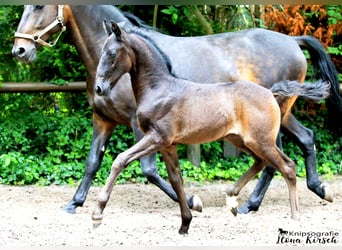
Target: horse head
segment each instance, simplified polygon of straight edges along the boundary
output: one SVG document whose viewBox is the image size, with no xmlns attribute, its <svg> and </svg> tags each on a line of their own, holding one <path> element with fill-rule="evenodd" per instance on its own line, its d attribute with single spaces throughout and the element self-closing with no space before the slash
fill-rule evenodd
<svg viewBox="0 0 342 250">
<path fill-rule="evenodd" d="M 65 20 L 65 14 L 63 11 L 63 5 L 26 5 L 16 32 L 15 37 L 14 45 L 12 49 L 12 54 L 21 60 L 26 62 L 30 62 L 35 60 L 37 51 L 37 47 L 42 46 L 46 46 L 51 47 L 55 45 L 63 31 L 67 28 L 64 26 Z M 52 35 L 58 31 L 60 32 L 55 41 L 51 42 L 46 42 Z"/>
<path fill-rule="evenodd" d="M 119 25 L 112 21 L 110 23 L 104 19 L 104 28 L 108 35 L 108 37 L 105 42 L 102 49 L 101 55 L 97 69 L 96 76 L 95 90 L 97 94 L 103 96 L 109 93 L 109 92 L 114 86 L 123 74 L 130 72 L 130 71 L 134 65 L 134 54 L 130 47 L 127 44 L 126 34 L 119 26 Z"/>
</svg>

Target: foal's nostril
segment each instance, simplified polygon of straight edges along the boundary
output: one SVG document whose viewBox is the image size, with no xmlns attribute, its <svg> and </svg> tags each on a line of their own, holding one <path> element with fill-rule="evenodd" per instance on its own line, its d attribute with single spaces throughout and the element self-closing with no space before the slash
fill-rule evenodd
<svg viewBox="0 0 342 250">
<path fill-rule="evenodd" d="M 102 91 L 101 87 L 97 85 L 96 88 L 96 93 L 100 95 Z"/>
</svg>

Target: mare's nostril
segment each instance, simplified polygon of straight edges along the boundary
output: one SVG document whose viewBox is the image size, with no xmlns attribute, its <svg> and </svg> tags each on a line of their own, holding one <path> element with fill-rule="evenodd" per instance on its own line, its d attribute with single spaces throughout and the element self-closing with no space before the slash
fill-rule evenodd
<svg viewBox="0 0 342 250">
<path fill-rule="evenodd" d="M 96 88 L 96 92 L 97 94 L 101 94 L 102 90 L 100 86 L 97 85 Z"/>
<path fill-rule="evenodd" d="M 17 51 L 17 53 L 19 56 L 25 54 L 25 49 L 22 47 L 20 47 Z"/>
<path fill-rule="evenodd" d="M 23 57 L 24 56 L 26 51 L 25 48 L 21 47 L 17 48 L 16 48 L 12 50 L 12 54 L 15 56 L 19 57 Z"/>
</svg>

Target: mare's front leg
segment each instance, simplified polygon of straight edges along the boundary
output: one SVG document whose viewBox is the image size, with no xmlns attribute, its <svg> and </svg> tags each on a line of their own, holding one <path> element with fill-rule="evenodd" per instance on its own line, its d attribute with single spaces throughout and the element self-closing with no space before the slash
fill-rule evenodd
<svg viewBox="0 0 342 250">
<path fill-rule="evenodd" d="M 104 186 L 99 194 L 95 207 L 92 214 L 92 218 L 94 227 L 96 227 L 101 224 L 103 216 L 103 211 L 110 197 L 113 187 L 114 183 L 121 172 L 131 162 L 149 154 L 154 153 L 159 149 L 161 145 L 156 142 L 161 142 L 158 135 L 150 133 L 148 133 L 139 141 L 134 145 L 127 150 L 117 156 L 112 165 L 110 173 Z"/>
<path fill-rule="evenodd" d="M 93 115 L 93 134 L 90 152 L 88 158 L 84 175 L 80 184 L 77 189 L 77 190 L 72 199 L 68 204 L 63 207 L 63 210 L 69 213 L 76 213 L 75 209 L 78 207 L 83 205 L 85 201 L 92 182 L 101 164 L 105 151 L 106 147 L 114 129 L 116 125 L 116 123 L 109 121 L 104 120 L 101 118 L 94 112 Z"/>
<path fill-rule="evenodd" d="M 156 153 L 140 158 L 140 161 L 143 173 L 149 181 L 158 187 L 170 197 L 174 202 L 180 202 L 175 191 L 170 184 L 166 181 L 159 175 L 156 163 Z M 199 196 L 195 195 L 196 194 L 187 195 L 187 202 L 189 207 L 195 211 L 202 212 L 203 204 Z M 134 132 L 137 140 L 138 141 L 143 137 L 143 133 L 135 123 L 133 123 Z"/>
<path fill-rule="evenodd" d="M 173 188 L 176 191 L 179 202 L 181 213 L 182 222 L 181 226 L 179 230 L 179 234 L 187 234 L 192 218 L 191 212 L 188 205 L 185 194 L 183 186 L 183 182 L 181 174 L 180 169 L 177 153 L 177 145 L 173 145 L 162 151 L 161 152 L 167 168 L 168 177 Z"/>
<path fill-rule="evenodd" d="M 316 156 L 314 139 L 314 135 L 313 131 L 305 127 L 297 121 L 295 117 L 291 113 L 287 118 L 282 121 L 282 125 L 287 131 L 289 133 L 294 136 L 298 145 L 302 150 L 304 155 L 306 172 L 307 186 L 309 189 L 321 198 L 331 202 L 333 201 L 333 194 L 329 188 L 328 184 L 324 184 L 319 180 L 316 167 Z"/>
</svg>

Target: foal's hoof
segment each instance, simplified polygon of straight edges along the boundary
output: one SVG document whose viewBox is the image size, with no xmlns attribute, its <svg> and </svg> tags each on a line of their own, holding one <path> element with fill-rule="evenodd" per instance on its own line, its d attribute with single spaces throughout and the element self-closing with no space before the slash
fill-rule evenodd
<svg viewBox="0 0 342 250">
<path fill-rule="evenodd" d="M 199 196 L 198 195 L 194 195 L 190 198 L 190 203 L 191 201 L 192 205 L 191 209 L 198 212 L 202 212 L 203 206 L 203 204 Z"/>
<path fill-rule="evenodd" d="M 179 230 L 179 234 L 182 235 L 187 235 L 188 233 L 188 231 L 189 227 L 185 227 L 181 226 L 181 228 Z"/>
<path fill-rule="evenodd" d="M 235 216 L 237 216 L 238 209 L 238 205 L 237 198 L 236 196 L 228 196 L 227 194 L 226 198 L 226 202 L 227 206 L 233 214 Z"/>
<path fill-rule="evenodd" d="M 94 222 L 93 220 L 93 229 L 97 229 L 101 224 L 101 222 L 97 223 L 99 222 Z"/>
<path fill-rule="evenodd" d="M 324 199 L 329 202 L 333 202 L 333 196 L 334 196 L 329 184 L 327 183 L 323 183 L 322 182 L 321 187 L 324 190 L 325 194 Z"/>
<path fill-rule="evenodd" d="M 93 229 L 95 229 L 99 227 L 101 225 L 103 216 L 102 214 L 97 214 L 93 213 L 92 217 L 93 225 Z"/>
<path fill-rule="evenodd" d="M 292 214 L 291 217 L 292 220 L 296 221 L 300 221 L 300 214 L 298 213 L 294 214 Z"/>
</svg>

